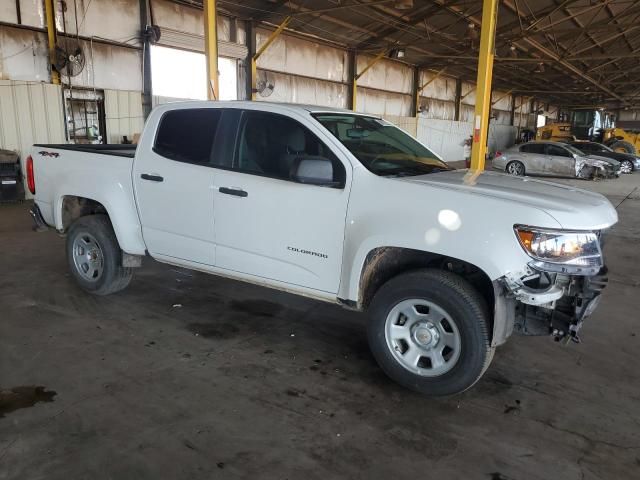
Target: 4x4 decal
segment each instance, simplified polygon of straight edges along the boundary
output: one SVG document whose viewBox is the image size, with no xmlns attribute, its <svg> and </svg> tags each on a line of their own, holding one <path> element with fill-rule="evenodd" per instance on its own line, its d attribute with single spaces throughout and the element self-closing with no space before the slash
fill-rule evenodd
<svg viewBox="0 0 640 480">
<path fill-rule="evenodd" d="M 52 157 L 56 158 L 59 157 L 59 153 L 57 152 L 52 152 L 44 151 L 45 150 L 37 152 L 41 155 L 47 157 Z"/>
</svg>

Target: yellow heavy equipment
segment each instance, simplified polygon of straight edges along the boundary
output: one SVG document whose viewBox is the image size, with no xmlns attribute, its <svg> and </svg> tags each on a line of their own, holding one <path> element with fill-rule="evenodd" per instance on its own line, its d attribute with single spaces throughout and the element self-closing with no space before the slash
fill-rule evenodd
<svg viewBox="0 0 640 480">
<path fill-rule="evenodd" d="M 640 151 L 640 131 L 627 130 L 612 126 L 612 118 L 607 112 L 600 110 L 577 110 L 571 113 L 571 122 L 556 122 L 538 128 L 536 132 L 536 140 L 564 141 L 579 140 L 588 140 L 603 143 L 617 152 L 635 154 Z"/>
<path fill-rule="evenodd" d="M 604 130 L 602 143 L 608 146 L 617 152 L 636 154 L 640 151 L 640 131 L 628 130 L 617 128 L 610 128 Z"/>
<path fill-rule="evenodd" d="M 572 134 L 571 123 L 552 123 L 541 127 L 538 127 L 536 131 L 536 140 L 563 141 L 574 140 L 574 135 Z"/>
</svg>

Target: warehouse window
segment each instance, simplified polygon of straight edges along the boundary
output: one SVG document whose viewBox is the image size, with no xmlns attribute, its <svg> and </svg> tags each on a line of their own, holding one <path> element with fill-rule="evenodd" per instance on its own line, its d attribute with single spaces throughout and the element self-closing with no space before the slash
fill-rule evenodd
<svg viewBox="0 0 640 480">
<path fill-rule="evenodd" d="M 204 54 L 154 45 L 151 48 L 151 59 L 153 94 L 156 102 L 161 103 L 178 99 L 184 99 L 207 100 L 207 93 L 206 58 Z M 237 60 L 219 56 L 218 61 L 220 100 L 237 100 Z"/>
<path fill-rule="evenodd" d="M 103 92 L 99 90 L 76 88 L 64 88 L 66 123 L 68 139 L 71 143 L 80 144 L 98 144 L 105 143 L 106 134 L 105 121 L 104 96 Z"/>
<path fill-rule="evenodd" d="M 212 149 L 222 111 L 216 109 L 181 109 L 167 112 L 162 116 L 158 130 L 153 151 L 162 156 L 177 161 L 202 165 L 208 165 L 211 161 Z"/>
</svg>

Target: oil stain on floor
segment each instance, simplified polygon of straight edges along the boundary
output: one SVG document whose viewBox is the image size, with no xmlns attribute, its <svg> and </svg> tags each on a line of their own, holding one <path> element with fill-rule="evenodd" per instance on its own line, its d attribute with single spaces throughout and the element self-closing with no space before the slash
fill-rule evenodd
<svg viewBox="0 0 640 480">
<path fill-rule="evenodd" d="M 49 391 L 43 386 L 20 386 L 6 390 L 0 389 L 0 418 L 4 418 L 6 414 L 10 413 L 16 410 L 32 407 L 37 403 L 42 402 L 52 402 L 57 393 L 54 391 Z"/>
</svg>

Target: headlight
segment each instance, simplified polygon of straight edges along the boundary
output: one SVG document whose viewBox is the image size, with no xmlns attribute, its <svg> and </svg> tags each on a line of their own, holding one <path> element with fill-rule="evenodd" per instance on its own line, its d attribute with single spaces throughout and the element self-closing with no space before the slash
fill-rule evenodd
<svg viewBox="0 0 640 480">
<path fill-rule="evenodd" d="M 545 271 L 583 275 L 592 275 L 598 272 L 603 265 L 601 248 L 598 236 L 595 232 L 554 230 L 523 226 L 515 226 L 514 229 L 519 242 L 526 252 L 534 261 L 529 264 L 534 268 Z"/>
</svg>

